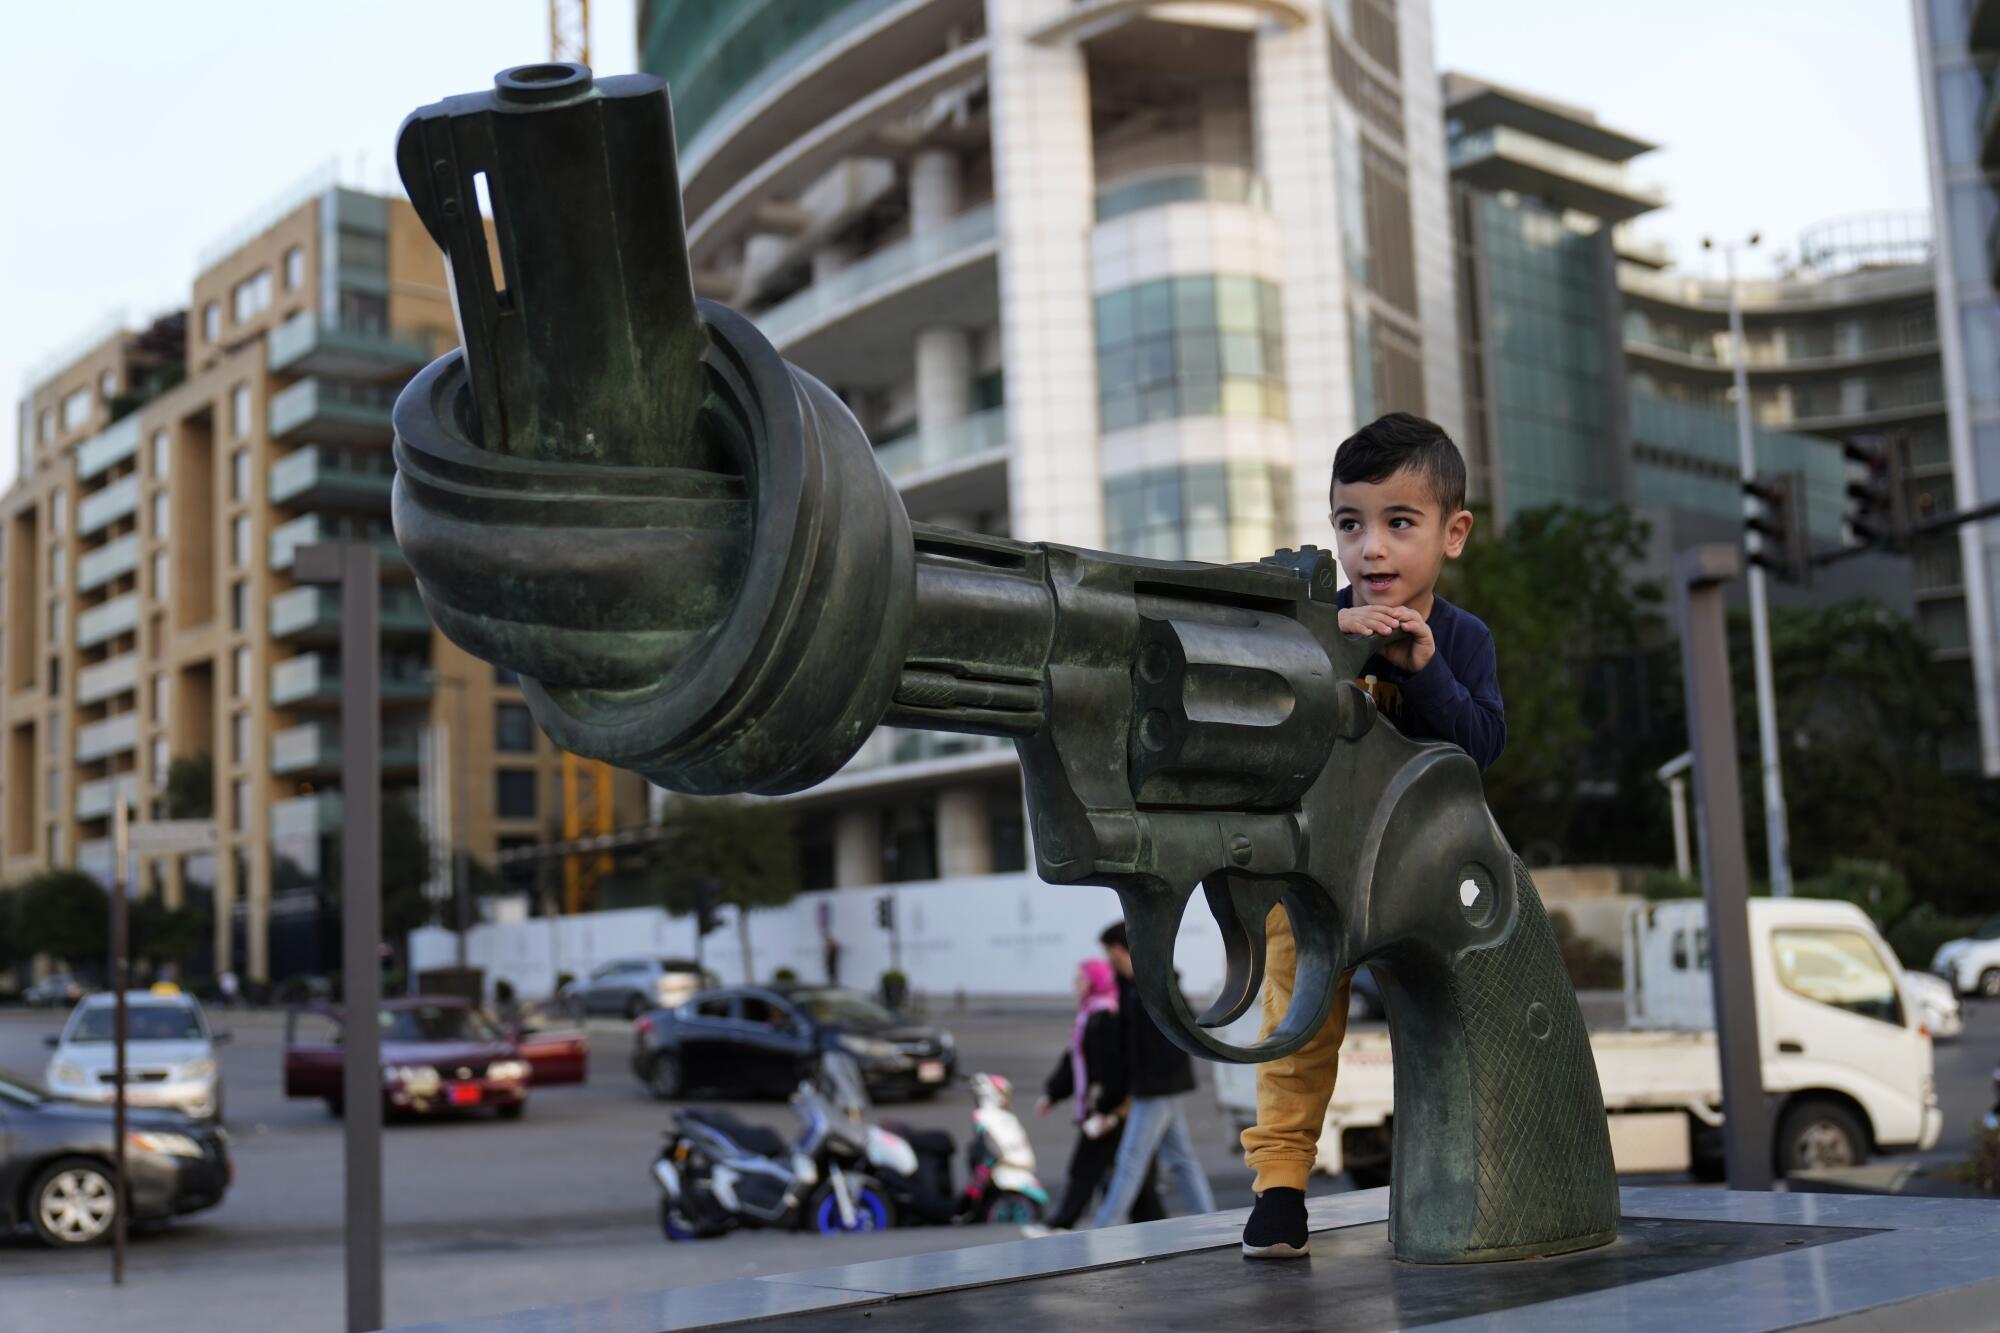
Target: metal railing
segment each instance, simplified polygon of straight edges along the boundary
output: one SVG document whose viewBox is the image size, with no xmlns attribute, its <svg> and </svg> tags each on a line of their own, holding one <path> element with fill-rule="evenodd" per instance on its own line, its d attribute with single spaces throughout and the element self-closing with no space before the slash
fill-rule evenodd
<svg viewBox="0 0 2000 1333">
<path fill-rule="evenodd" d="M 1249 168 L 1224 164 L 1200 164 L 1155 170 L 1100 186 L 1095 202 L 1095 219 L 1101 223 L 1126 214 L 1178 203 L 1197 202 L 1239 204 L 1260 208 L 1268 208 L 1268 193 L 1264 180 Z"/>
<path fill-rule="evenodd" d="M 876 449 L 878 463 L 891 478 L 897 480 L 1006 448 L 1006 408 L 996 407 L 934 430 L 915 432 L 883 442 Z"/>
<path fill-rule="evenodd" d="M 895 243 L 862 258 L 829 279 L 813 285 L 755 317 L 755 322 L 773 344 L 782 348 L 788 340 L 838 314 L 852 312 L 873 303 L 884 292 L 901 285 L 913 275 L 962 254 L 992 243 L 997 233 L 993 206 L 982 205 L 959 215 L 934 230 Z"/>
</svg>

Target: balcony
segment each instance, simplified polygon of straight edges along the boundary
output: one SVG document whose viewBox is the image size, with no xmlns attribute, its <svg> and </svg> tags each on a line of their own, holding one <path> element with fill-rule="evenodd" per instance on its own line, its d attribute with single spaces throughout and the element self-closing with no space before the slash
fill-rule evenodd
<svg viewBox="0 0 2000 1333">
<path fill-rule="evenodd" d="M 335 662 L 317 653 L 308 653 L 273 664 L 271 682 L 271 701 L 278 706 L 305 707 L 312 706 L 338 707 L 341 699 L 341 680 Z M 422 701 L 431 697 L 433 686 L 428 672 L 392 669 L 383 674 L 379 683 L 381 699 L 384 705 Z"/>
<path fill-rule="evenodd" d="M 92 647 L 123 633 L 135 630 L 138 624 L 140 600 L 138 592 L 133 591 L 85 610 L 77 616 L 76 631 L 76 645 L 80 648 Z"/>
<path fill-rule="evenodd" d="M 756 317 L 755 322 L 776 347 L 790 355 L 797 345 L 899 294 L 911 293 L 939 279 L 991 260 L 995 252 L 996 223 L 993 207 L 986 205 L 969 210 L 932 231 L 900 241 L 866 256 L 827 280 L 812 285 Z M 939 311 L 963 309 L 950 292 L 926 290 L 921 310 L 911 312 L 912 317 L 935 323 Z"/>
<path fill-rule="evenodd" d="M 133 474 L 83 497 L 77 505 L 77 532 L 82 535 L 89 535 L 136 511 L 140 496 L 140 477 Z"/>
<path fill-rule="evenodd" d="M 398 334 L 378 326 L 324 324 L 310 311 L 299 313 L 270 332 L 267 339 L 267 368 L 276 373 L 326 375 L 361 381 L 406 377 L 430 359 L 427 341 L 415 336 Z"/>
<path fill-rule="evenodd" d="M 1487 190 L 1510 190 L 1609 221 L 1619 222 L 1665 206 L 1665 195 L 1656 188 L 1631 183 L 1622 165 L 1563 146 L 1507 126 L 1492 126 L 1455 137 L 1448 149 L 1448 167 L 1453 178 Z"/>
<path fill-rule="evenodd" d="M 340 830 L 342 808 L 341 793 L 337 790 L 315 792 L 309 795 L 284 799 L 271 803 L 270 833 L 274 839 L 292 839 L 313 838 Z"/>
<path fill-rule="evenodd" d="M 309 432 L 317 442 L 329 443 L 356 443 L 379 442 L 391 433 L 391 411 L 398 391 L 392 386 L 309 377 L 275 394 L 269 402 L 269 432 L 274 439 L 286 439 Z"/>
<path fill-rule="evenodd" d="M 79 727 L 76 739 L 76 760 L 81 763 L 93 762 L 109 755 L 134 750 L 138 744 L 139 718 L 137 712 L 128 712 Z"/>
<path fill-rule="evenodd" d="M 924 430 L 876 445 L 876 460 L 898 485 L 956 473 L 1006 458 L 1006 408 L 999 406 L 934 430 Z"/>
<path fill-rule="evenodd" d="M 75 814 L 78 819 L 94 819 L 111 815 L 117 795 L 123 793 L 129 809 L 136 807 L 139 797 L 139 777 L 135 772 L 81 783 L 77 786 L 75 798 Z"/>
<path fill-rule="evenodd" d="M 284 776 L 313 774 L 337 776 L 341 765 L 340 735 L 338 725 L 314 722 L 281 730 L 272 737 L 272 772 Z M 406 728 L 386 729 L 381 734 L 380 766 L 386 771 L 416 768 L 418 761 L 418 731 Z"/>
<path fill-rule="evenodd" d="M 339 640 L 341 613 L 339 592 L 331 587 L 304 586 L 276 595 L 271 599 L 269 622 L 272 639 L 305 642 L 331 642 Z M 432 627 L 416 590 L 405 586 L 392 586 L 381 589 L 380 628 L 382 635 L 428 635 Z"/>
<path fill-rule="evenodd" d="M 112 839 L 106 837 L 81 841 L 77 844 L 75 867 L 108 889 L 112 885 L 116 857 Z"/>
<path fill-rule="evenodd" d="M 82 553 L 77 560 L 76 586 L 79 591 L 87 591 L 98 587 L 121 575 L 131 572 L 137 568 L 140 548 L 140 539 L 137 533 L 132 533 L 99 547 Z"/>
<path fill-rule="evenodd" d="M 380 510 L 385 509 L 395 469 L 387 452 L 370 449 L 350 450 L 308 444 L 271 464 L 267 490 L 272 503 L 297 507 Z"/>
<path fill-rule="evenodd" d="M 135 651 L 82 669 L 76 675 L 76 700 L 79 705 L 93 704 L 137 687 L 139 672 L 139 658 Z"/>
<path fill-rule="evenodd" d="M 103 473 L 118 463 L 135 455 L 139 446 L 139 418 L 134 414 L 123 418 L 78 447 L 76 454 L 76 476 L 79 481 L 87 481 Z"/>
<path fill-rule="evenodd" d="M 338 530 L 346 524 L 316 513 L 305 515 L 284 524 L 273 530 L 269 540 L 270 553 L 269 568 L 280 571 L 291 569 L 298 546 L 352 540 L 351 536 Z M 402 566 L 403 561 L 402 551 L 392 535 L 382 535 L 375 540 L 384 565 Z"/>
<path fill-rule="evenodd" d="M 1200 165 L 1155 171 L 1100 187 L 1095 202 L 1095 221 L 1102 223 L 1123 215 L 1178 203 L 1223 203 L 1268 208 L 1268 193 L 1261 177 L 1246 168 L 1228 165 Z"/>
</svg>

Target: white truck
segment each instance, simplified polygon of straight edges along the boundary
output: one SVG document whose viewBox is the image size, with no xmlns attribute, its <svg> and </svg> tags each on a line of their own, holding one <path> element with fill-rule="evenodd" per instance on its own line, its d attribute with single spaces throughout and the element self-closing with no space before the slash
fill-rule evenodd
<svg viewBox="0 0 2000 1333">
<path fill-rule="evenodd" d="M 1961 994 L 1977 994 L 1987 998 L 2000 998 L 2000 915 L 1990 919 L 1971 937 L 1950 941 L 1940 946 L 1933 957 L 1931 970 Z"/>
<path fill-rule="evenodd" d="M 1862 910 L 1844 901 L 1754 898 L 1749 915 L 1763 1080 L 1772 1110 L 1774 1164 L 1778 1170 L 1859 1164 L 1872 1152 L 1932 1148 L 1943 1129 L 1934 1083 L 1932 1041 L 1896 958 Z M 1617 1169 L 1622 1173 L 1688 1172 L 1710 1180 L 1722 1177 L 1721 1090 L 1703 902 L 1690 900 L 1635 906 L 1626 920 L 1625 1027 L 1592 1031 L 1591 1041 L 1606 1105 Z M 1319 1144 L 1316 1168 L 1335 1175 L 1344 1169 L 1363 1187 L 1388 1183 L 1394 1105 L 1389 1034 L 1381 1025 L 1351 1026 L 1342 1047 L 1338 1079 Z M 1214 1065 L 1224 1117 L 1244 1128 L 1255 1120 L 1255 1065 Z M 1255 1040 L 1255 1009 L 1237 1024 L 1230 1040 Z"/>
</svg>

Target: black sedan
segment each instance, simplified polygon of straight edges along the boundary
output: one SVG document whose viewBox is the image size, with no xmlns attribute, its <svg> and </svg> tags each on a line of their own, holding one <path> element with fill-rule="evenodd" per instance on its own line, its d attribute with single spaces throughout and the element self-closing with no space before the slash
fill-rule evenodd
<svg viewBox="0 0 2000 1333">
<path fill-rule="evenodd" d="M 904 1020 L 860 992 L 830 987 L 803 986 L 781 989 L 746 987 L 706 991 L 677 1007 L 652 1011 L 635 1021 L 634 1074 L 661 1100 L 699 1089 L 719 1095 L 781 1096 L 792 1092 L 825 1051 L 843 1049 L 859 1063 L 871 1097 L 926 1097 L 950 1081 L 956 1067 L 955 1043 L 950 1032 Z"/>
<path fill-rule="evenodd" d="M 110 1106 L 65 1101 L 22 1076 L 0 1071 L 0 1228 L 11 1232 L 26 1223 L 47 1244 L 66 1247 L 95 1244 L 110 1237 L 116 1213 L 113 1164 L 113 1110 Z M 132 1222 L 155 1220 L 202 1210 L 219 1203 L 233 1176 L 221 1128 L 165 1109 L 128 1109 L 126 1159 Z"/>
</svg>

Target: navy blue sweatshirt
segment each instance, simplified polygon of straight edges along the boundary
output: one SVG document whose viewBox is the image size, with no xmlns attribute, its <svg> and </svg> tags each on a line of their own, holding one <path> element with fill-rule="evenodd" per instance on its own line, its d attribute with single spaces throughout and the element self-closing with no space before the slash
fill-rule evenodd
<svg viewBox="0 0 2000 1333">
<path fill-rule="evenodd" d="M 1504 705 L 1497 676 L 1497 659 L 1491 632 L 1479 618 L 1434 595 L 1432 608 L 1426 619 L 1436 645 L 1433 657 L 1422 671 L 1412 674 L 1399 669 L 1377 653 L 1363 665 L 1364 680 L 1382 712 L 1403 734 L 1412 738 L 1445 740 L 1461 747 L 1484 772 L 1503 752 L 1506 740 Z M 1340 608 L 1352 606 L 1352 586 L 1337 594 Z"/>
</svg>

